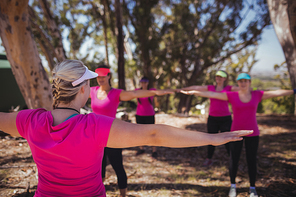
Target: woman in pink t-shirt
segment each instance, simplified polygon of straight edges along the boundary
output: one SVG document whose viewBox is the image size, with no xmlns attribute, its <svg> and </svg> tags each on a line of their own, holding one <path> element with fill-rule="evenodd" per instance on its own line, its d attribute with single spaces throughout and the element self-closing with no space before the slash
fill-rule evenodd
<svg viewBox="0 0 296 197">
<path fill-rule="evenodd" d="M 0 112 L 0 130 L 5 132 L 13 136 L 24 137 L 27 141 L 29 145 L 38 170 L 38 182 L 37 189 L 35 193 L 35 197 L 64 196 L 71 196 L 75 197 L 86 196 L 92 196 L 105 197 L 106 193 L 101 176 L 101 165 L 104 151 L 104 147 L 119 148 L 131 147 L 148 145 L 149 146 L 164 146 L 177 148 L 201 146 L 210 144 L 215 145 L 219 145 L 231 141 L 241 140 L 241 136 L 252 133 L 249 131 L 242 131 L 211 136 L 204 133 L 186 130 L 164 125 L 141 125 L 129 123 L 110 117 L 99 115 L 92 113 L 85 115 L 79 114 L 80 108 L 86 105 L 90 92 L 90 83 L 89 79 L 97 77 L 97 74 L 89 70 L 81 61 L 75 60 L 65 60 L 54 67 L 53 74 L 52 90 L 53 96 L 53 110 L 49 111 L 42 109 L 30 109 L 12 113 L 4 113 Z"/>
<path fill-rule="evenodd" d="M 209 116 L 207 122 L 207 129 L 208 133 L 214 133 L 230 131 L 232 120 L 231 114 L 229 110 L 228 103 L 229 102 L 213 98 L 210 98 Z M 192 86 L 181 89 L 187 91 L 193 90 L 204 91 L 220 92 L 237 91 L 239 87 L 228 85 L 229 77 L 227 72 L 220 70 L 215 73 L 215 80 L 216 84 L 214 85 L 196 86 Z M 207 157 L 203 165 L 203 166 L 207 167 L 212 165 L 212 158 L 215 150 L 215 146 L 208 145 Z M 228 142 L 225 146 L 228 154 L 229 154 L 229 145 Z"/>
<path fill-rule="evenodd" d="M 155 124 L 155 113 L 153 103 L 153 96 L 149 97 L 139 98 L 137 99 L 138 103 L 136 111 L 136 120 L 137 124 Z M 149 79 L 146 77 L 142 77 L 140 81 L 140 84 L 141 88 L 135 90 L 148 90 L 149 84 Z M 152 147 L 152 156 L 153 158 L 157 158 L 157 156 L 156 147 Z M 139 150 L 137 151 L 136 155 L 139 155 L 145 153 L 145 151 L 142 146 L 141 146 Z M 155 88 L 149 88 L 149 90 L 155 90 Z"/>
<path fill-rule="evenodd" d="M 156 95 L 164 95 L 169 94 L 174 92 L 171 90 L 143 90 L 127 91 L 119 89 L 112 88 L 111 83 L 111 76 L 110 67 L 106 65 L 99 65 L 95 72 L 98 74 L 97 81 L 99 86 L 91 87 L 90 97 L 91 99 L 91 107 L 94 113 L 109 116 L 115 118 L 118 106 L 121 101 L 128 101 L 135 98 L 139 98 L 152 97 Z M 107 162 L 107 156 L 117 176 L 118 184 L 119 189 L 121 197 L 123 197 L 126 195 L 127 185 L 127 178 L 125 170 L 124 170 L 122 154 L 122 148 L 105 148 L 104 156 L 102 164 L 102 177 L 104 182 Z"/>
<path fill-rule="evenodd" d="M 296 90 L 286 90 L 264 91 L 251 91 L 250 84 L 251 86 L 251 78 L 249 74 L 245 73 L 240 73 L 237 78 L 237 82 L 239 87 L 239 92 L 220 92 L 222 93 L 207 91 L 199 91 L 195 90 L 191 91 L 181 91 L 182 93 L 187 94 L 193 94 L 199 96 L 218 99 L 231 103 L 233 112 L 233 121 L 231 127 L 231 131 L 239 129 L 249 129 L 254 131 L 253 133 L 245 137 L 243 141 L 237 142 L 230 142 L 230 161 L 229 172 L 231 181 L 231 185 L 229 193 L 229 197 L 236 197 L 236 187 L 235 180 L 238 168 L 238 164 L 244 140 L 245 142 L 246 157 L 248 166 L 248 170 L 250 182 L 250 196 L 254 197 L 258 196 L 255 187 L 256 176 L 257 170 L 257 164 L 256 160 L 259 141 L 259 134 L 260 134 L 257 123 L 256 116 L 257 106 L 261 100 L 279 96 L 284 96 L 293 94 Z"/>
</svg>

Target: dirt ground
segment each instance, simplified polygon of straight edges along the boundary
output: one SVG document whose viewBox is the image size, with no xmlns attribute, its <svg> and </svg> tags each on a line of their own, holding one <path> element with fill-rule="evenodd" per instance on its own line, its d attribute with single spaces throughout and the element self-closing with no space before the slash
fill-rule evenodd
<svg viewBox="0 0 296 197">
<path fill-rule="evenodd" d="M 206 147 L 202 147 L 175 149 L 162 147 L 158 147 L 158 159 L 151 158 L 152 147 L 145 147 L 146 153 L 135 157 L 137 148 L 124 149 L 123 153 L 124 157 L 124 164 L 128 177 L 128 196 L 132 197 L 149 196 L 162 196 L 166 197 L 189 196 L 227 196 L 229 187 L 230 186 L 228 172 L 228 156 L 224 146 L 218 146 L 213 157 L 214 163 L 210 168 L 202 167 L 207 151 Z M 291 116 L 273 115 L 258 115 L 257 118 L 261 134 L 258 155 L 258 173 L 256 185 L 259 196 L 270 197 L 287 197 L 296 196 L 296 117 Z M 19 138 L 14 138 L 7 136 L 2 136 L 0 146 L 0 196 L 19 196 L 17 197 L 33 196 L 37 186 L 37 170 L 28 145 L 25 139 Z M 156 114 L 156 123 L 161 123 L 188 129 L 206 132 L 206 116 L 185 117 L 173 115 L 161 114 Z M 242 151 L 237 178 L 238 197 L 248 196 L 248 172 L 246 163 L 244 150 Z M 117 196 L 118 192 L 116 176 L 111 166 L 108 164 L 105 184 L 107 193 L 107 196 Z M 135 122 L 133 115 L 130 115 L 132 122 Z"/>
</svg>

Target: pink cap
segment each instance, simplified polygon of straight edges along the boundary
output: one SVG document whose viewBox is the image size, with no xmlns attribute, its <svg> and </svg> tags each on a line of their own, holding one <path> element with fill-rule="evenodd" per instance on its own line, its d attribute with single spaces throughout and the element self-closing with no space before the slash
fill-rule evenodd
<svg viewBox="0 0 296 197">
<path fill-rule="evenodd" d="M 108 68 L 98 68 L 94 71 L 99 75 L 97 76 L 107 76 L 108 74 L 109 72 L 110 74 L 110 69 Z"/>
</svg>

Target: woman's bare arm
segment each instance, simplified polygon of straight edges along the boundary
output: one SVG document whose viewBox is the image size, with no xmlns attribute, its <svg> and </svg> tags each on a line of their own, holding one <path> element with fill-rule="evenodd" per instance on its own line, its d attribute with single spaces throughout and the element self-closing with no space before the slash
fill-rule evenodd
<svg viewBox="0 0 296 197">
<path fill-rule="evenodd" d="M 18 131 L 16 125 L 16 119 L 18 112 L 6 113 L 0 112 L 0 130 L 6 133 L 11 135 L 12 136 L 20 137 L 21 136 Z"/>
<path fill-rule="evenodd" d="M 227 142 L 241 140 L 241 136 L 250 135 L 252 131 L 225 132 L 217 134 L 210 134 L 196 131 L 192 131 L 178 128 L 166 125 L 156 124 L 147 124 L 145 125 L 129 123 L 115 119 L 111 127 L 108 141 L 107 146 L 113 148 L 121 148 L 146 145 L 151 146 L 161 146 L 177 148 L 187 147 L 191 147 L 209 145 L 213 145 L 215 146 L 227 143 Z"/>
<path fill-rule="evenodd" d="M 284 90 L 280 89 L 282 90 L 267 91 L 264 91 L 262 98 L 262 100 L 275 97 L 282 96 L 292 95 L 295 92 L 292 90 Z"/>
<path fill-rule="evenodd" d="M 160 96 L 168 94 L 170 94 L 174 93 L 174 90 L 167 89 L 165 90 L 141 90 L 125 91 L 126 90 L 121 91 L 120 96 L 120 100 L 123 101 L 127 101 L 131 100 L 135 98 L 141 98 L 153 96 L 157 95 Z"/>
<path fill-rule="evenodd" d="M 182 90 L 189 91 L 193 90 L 204 91 L 208 91 L 208 86 L 207 85 L 205 86 L 191 86 L 183 88 L 180 89 Z"/>
<path fill-rule="evenodd" d="M 196 91 L 198 90 L 187 91 L 181 90 L 180 92 L 184 94 L 191 95 L 201 96 L 202 97 L 213 98 L 227 101 L 228 99 L 227 94 L 223 92 L 219 93 L 221 92 L 205 91 Z"/>
</svg>

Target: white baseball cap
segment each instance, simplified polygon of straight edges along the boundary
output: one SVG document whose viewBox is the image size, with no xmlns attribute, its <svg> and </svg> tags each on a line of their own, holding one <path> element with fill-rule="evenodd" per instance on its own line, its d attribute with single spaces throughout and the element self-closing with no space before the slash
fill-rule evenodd
<svg viewBox="0 0 296 197">
<path fill-rule="evenodd" d="M 78 79 L 72 82 L 72 84 L 74 87 L 86 80 L 90 79 L 95 78 L 99 75 L 98 74 L 90 70 L 85 66 L 84 66 L 86 69 L 85 73 Z"/>
</svg>

